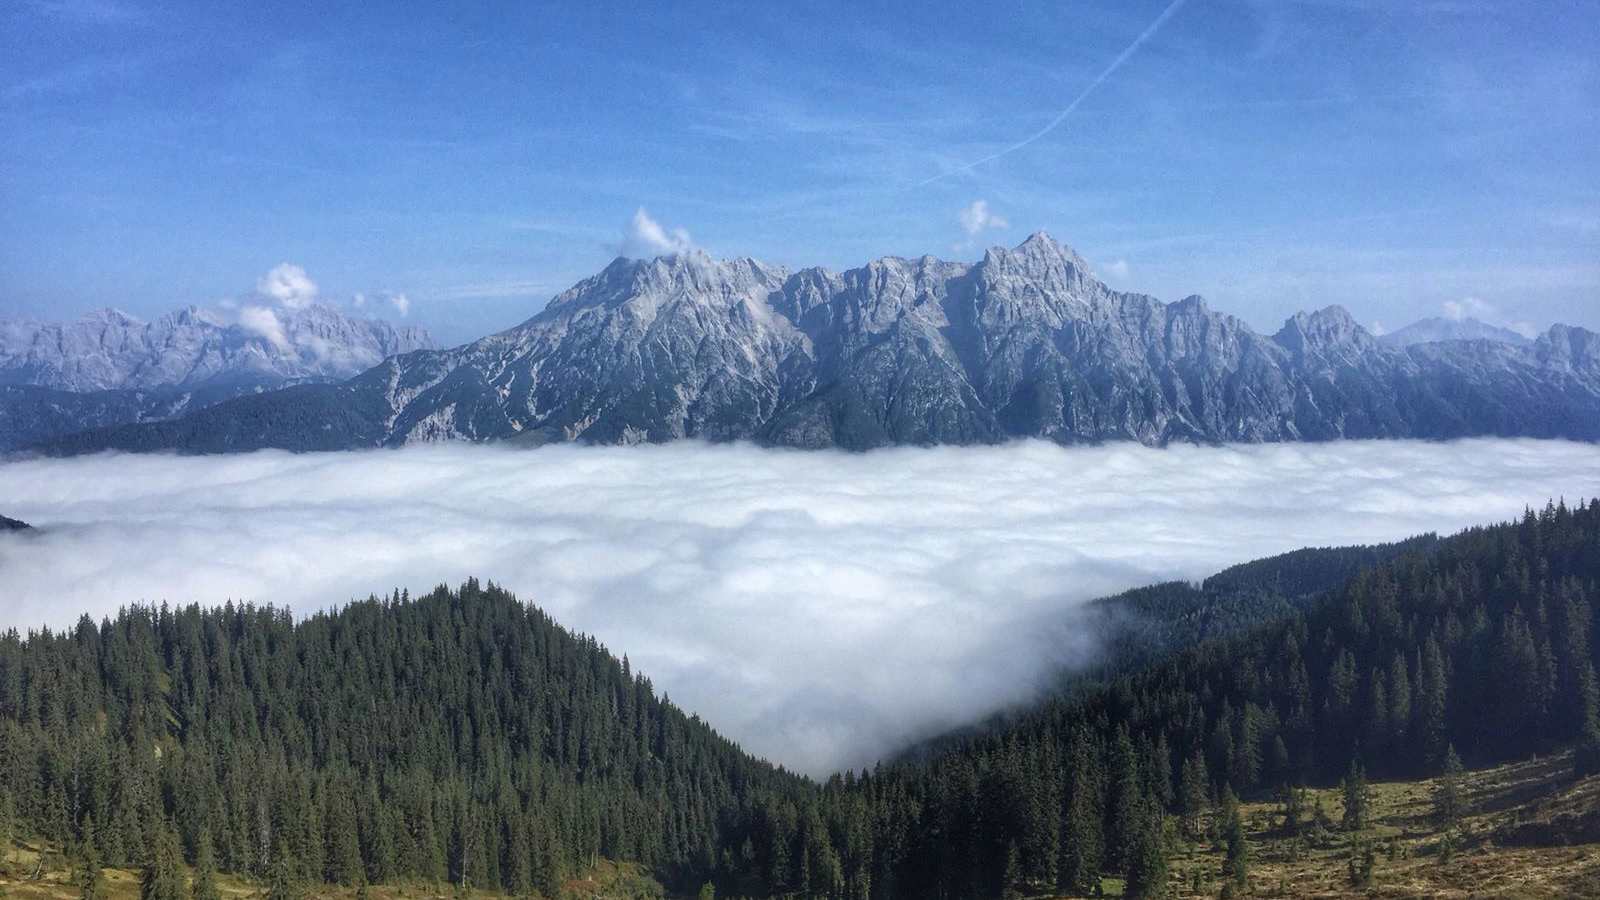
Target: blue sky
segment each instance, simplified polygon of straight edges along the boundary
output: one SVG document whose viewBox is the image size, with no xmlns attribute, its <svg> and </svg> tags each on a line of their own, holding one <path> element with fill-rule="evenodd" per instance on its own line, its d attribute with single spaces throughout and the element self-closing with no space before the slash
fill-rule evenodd
<svg viewBox="0 0 1600 900">
<path fill-rule="evenodd" d="M 1365 322 L 1393 326 L 1450 309 L 1505 323 L 1600 325 L 1600 18 L 1592 3 L 1188 2 L 945 4 L 523 4 L 134 3 L 123 0 L 14 0 L 0 7 L 0 314 L 63 318 L 109 304 L 143 315 L 251 294 L 265 272 L 285 261 L 303 268 L 328 302 L 405 295 L 412 320 L 453 342 L 513 324 L 617 254 L 686 239 L 716 255 L 845 268 L 885 254 L 977 259 L 987 244 L 1014 244 L 1041 227 L 1080 251 L 1111 285 L 1173 300 L 1193 292 L 1267 330 L 1297 309 L 1341 302 Z M 635 228 L 641 208 L 663 231 L 654 239 Z M 399 318 L 397 305 L 370 303 L 364 309 Z"/>
</svg>

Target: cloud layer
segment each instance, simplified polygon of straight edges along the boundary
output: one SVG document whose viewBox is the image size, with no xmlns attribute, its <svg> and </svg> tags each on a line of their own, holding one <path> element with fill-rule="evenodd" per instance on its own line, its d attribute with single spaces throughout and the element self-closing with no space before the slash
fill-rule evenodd
<svg viewBox="0 0 1600 900">
<path fill-rule="evenodd" d="M 1088 659 L 1095 644 L 1073 614 L 1086 599 L 1166 578 L 1200 578 L 1229 564 L 1302 546 L 1374 542 L 1513 516 L 1527 504 L 1600 494 L 1600 448 L 1558 442 L 1478 441 L 1446 444 L 1386 442 L 1154 450 L 1135 446 L 1069 449 L 1034 442 L 989 448 L 903 449 L 851 455 L 688 444 L 659 447 L 511 449 L 455 445 L 360 453 L 298 455 L 270 452 L 224 457 L 119 456 L 0 464 L 1 512 L 43 527 L 37 536 L 0 536 L 1 626 L 67 625 L 85 610 L 100 616 L 132 601 L 271 601 L 304 611 L 404 585 L 415 593 L 474 574 L 503 584 L 630 659 L 674 699 L 756 752 L 813 774 L 869 763 L 912 740 L 1029 698 L 1051 671 Z"/>
</svg>

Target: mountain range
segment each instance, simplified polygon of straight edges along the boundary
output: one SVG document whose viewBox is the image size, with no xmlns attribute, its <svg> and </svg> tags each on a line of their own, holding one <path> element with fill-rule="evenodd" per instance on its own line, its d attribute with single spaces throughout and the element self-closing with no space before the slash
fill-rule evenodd
<svg viewBox="0 0 1600 900">
<path fill-rule="evenodd" d="M 1600 335 L 1558 324 L 1533 342 L 1445 339 L 1400 345 L 1379 340 L 1338 306 L 1294 315 L 1270 336 L 1192 296 L 1173 303 L 1108 288 L 1076 253 L 1040 232 L 1013 249 L 993 248 L 976 264 L 889 257 L 840 273 L 814 267 L 793 272 L 746 258 L 718 261 L 696 250 L 642 261 L 622 258 L 557 296 L 540 313 L 516 327 L 455 348 L 400 353 L 339 384 L 304 384 L 246 396 L 157 421 L 101 427 L 43 442 L 40 449 L 61 454 L 106 449 L 217 452 L 273 447 L 306 450 L 393 446 L 438 440 L 631 443 L 693 438 L 812 448 L 997 442 L 1026 436 L 1068 443 L 1132 440 L 1146 444 L 1500 435 L 1600 440 Z"/>
<path fill-rule="evenodd" d="M 164 419 L 244 394 L 297 384 L 346 379 L 395 354 L 434 346 L 424 329 L 347 316 L 332 307 L 316 304 L 294 309 L 257 307 L 242 311 L 237 320 L 193 306 L 145 322 L 113 308 L 96 311 L 70 323 L 0 320 L 0 447 L 15 446 L 92 427 Z"/>
</svg>

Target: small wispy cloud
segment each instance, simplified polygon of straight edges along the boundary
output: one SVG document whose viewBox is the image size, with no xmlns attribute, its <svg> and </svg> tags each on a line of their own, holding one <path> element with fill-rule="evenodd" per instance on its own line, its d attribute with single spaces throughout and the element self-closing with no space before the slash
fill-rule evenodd
<svg viewBox="0 0 1600 900">
<path fill-rule="evenodd" d="M 407 295 L 403 293 L 396 293 L 388 297 L 389 302 L 401 317 L 408 317 L 411 306 L 411 302 Z"/>
<path fill-rule="evenodd" d="M 669 229 L 652 217 L 644 208 L 640 207 L 636 211 L 625 229 L 619 249 L 620 255 L 631 258 L 652 258 L 658 256 L 688 252 L 696 248 L 687 230 L 681 227 Z"/>
<path fill-rule="evenodd" d="M 1124 259 L 1119 258 L 1103 266 L 1103 274 L 1117 281 L 1125 281 L 1130 276 L 1130 267 L 1128 262 Z"/>
</svg>

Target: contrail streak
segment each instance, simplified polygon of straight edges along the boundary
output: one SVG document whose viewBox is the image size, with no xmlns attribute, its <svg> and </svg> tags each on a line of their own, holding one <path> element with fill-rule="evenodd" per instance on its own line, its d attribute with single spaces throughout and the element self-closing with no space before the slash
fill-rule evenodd
<svg viewBox="0 0 1600 900">
<path fill-rule="evenodd" d="M 1070 104 L 1041 129 L 1021 141 L 982 158 L 929 178 L 916 186 L 922 187 L 959 173 L 968 171 L 1028 146 L 1053 131 L 1088 97 L 1117 70 L 1174 15 L 1187 0 L 1173 0 L 1156 19 L 1075 97 Z"/>
</svg>

